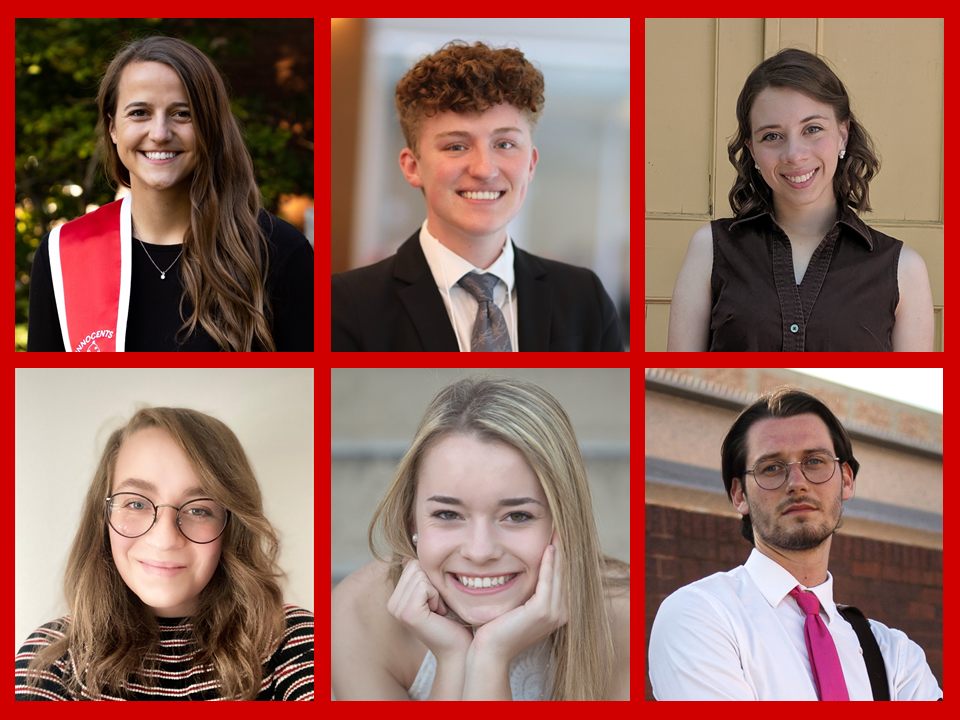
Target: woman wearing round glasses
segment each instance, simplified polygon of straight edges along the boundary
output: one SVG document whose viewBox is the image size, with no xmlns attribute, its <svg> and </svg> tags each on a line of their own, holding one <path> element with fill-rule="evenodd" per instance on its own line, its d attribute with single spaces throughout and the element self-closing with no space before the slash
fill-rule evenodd
<svg viewBox="0 0 960 720">
<path fill-rule="evenodd" d="M 221 421 L 195 411 L 176 408 L 146 408 L 109 438 L 85 501 L 66 572 L 65 591 L 71 615 L 44 625 L 29 637 L 16 660 L 16 699 L 21 700 L 313 700 L 313 613 L 282 603 L 276 559 L 280 544 L 263 511 L 259 487 L 238 439 Z"/>
</svg>

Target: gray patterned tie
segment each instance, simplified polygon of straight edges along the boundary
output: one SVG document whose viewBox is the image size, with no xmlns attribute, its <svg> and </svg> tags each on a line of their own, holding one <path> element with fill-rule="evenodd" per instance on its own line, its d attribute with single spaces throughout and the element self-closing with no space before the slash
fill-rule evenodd
<svg viewBox="0 0 960 720">
<path fill-rule="evenodd" d="M 493 300 L 493 290 L 499 280 L 497 276 L 487 273 L 481 274 L 471 272 L 464 275 L 457 284 L 467 290 L 478 302 L 478 312 L 474 323 L 471 341 L 471 352 L 488 351 L 512 351 L 509 334 L 503 313 Z"/>
</svg>

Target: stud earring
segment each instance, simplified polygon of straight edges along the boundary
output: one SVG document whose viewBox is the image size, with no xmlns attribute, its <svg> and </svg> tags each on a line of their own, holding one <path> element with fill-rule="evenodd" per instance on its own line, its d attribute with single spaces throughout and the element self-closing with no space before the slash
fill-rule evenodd
<svg viewBox="0 0 960 720">
<path fill-rule="evenodd" d="M 842 160 L 845 156 L 845 149 L 841 149 L 839 153 L 839 158 Z"/>
<path fill-rule="evenodd" d="M 759 166 L 755 161 L 755 168 L 758 170 L 760 170 Z"/>
<path fill-rule="evenodd" d="M 412 536 L 412 540 L 415 545 L 418 541 L 418 536 L 416 533 Z"/>
</svg>

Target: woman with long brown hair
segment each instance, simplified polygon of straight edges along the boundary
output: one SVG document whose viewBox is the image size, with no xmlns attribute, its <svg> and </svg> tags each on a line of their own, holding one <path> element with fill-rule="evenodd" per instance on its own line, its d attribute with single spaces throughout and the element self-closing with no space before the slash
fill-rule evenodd
<svg viewBox="0 0 960 720">
<path fill-rule="evenodd" d="M 858 214 L 870 210 L 869 184 L 881 167 L 869 134 L 851 109 L 850 98 L 842 82 L 821 57 L 799 49 L 787 48 L 764 60 L 748 75 L 737 104 L 738 130 L 728 145 L 728 155 L 737 173 L 729 198 L 735 217 L 715 220 L 695 231 L 675 285 L 670 314 L 668 351 L 932 351 L 934 331 L 931 291 L 925 263 L 917 251 L 865 224 Z"/>
<path fill-rule="evenodd" d="M 299 230 L 262 210 L 250 155 L 231 109 L 223 78 L 210 60 L 192 45 L 171 37 L 155 36 L 131 42 L 114 57 L 102 80 L 98 96 L 101 156 L 112 182 L 129 189 L 129 196 L 52 230 L 37 249 L 31 283 L 28 350 L 77 351 L 313 351 L 313 250 Z"/>
<path fill-rule="evenodd" d="M 46 624 L 30 635 L 16 658 L 16 700 L 313 700 L 313 613 L 284 603 L 277 578 L 282 574 L 276 563 L 279 546 L 275 531 L 264 515 L 259 487 L 239 440 L 225 424 L 209 416 L 189 409 L 155 407 L 140 410 L 108 440 L 86 498 L 68 562 L 64 587 L 70 615 Z"/>
<path fill-rule="evenodd" d="M 347 577 L 334 588 L 332 603 L 332 685 L 339 700 L 629 700 L 629 564 L 603 555 L 595 523 L 588 480 L 570 419 L 555 398 L 534 384 L 516 379 L 466 378 L 442 390 L 430 404 L 371 522 L 368 541 L 375 560 Z"/>
</svg>

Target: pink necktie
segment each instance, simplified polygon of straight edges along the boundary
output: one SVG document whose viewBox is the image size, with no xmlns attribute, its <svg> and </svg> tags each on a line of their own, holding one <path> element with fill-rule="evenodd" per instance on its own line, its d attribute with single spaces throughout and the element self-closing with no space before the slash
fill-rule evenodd
<svg viewBox="0 0 960 720">
<path fill-rule="evenodd" d="M 806 615 L 804 632 L 810 663 L 820 700 L 849 700 L 848 694 L 837 650 L 829 631 L 820 616 L 820 602 L 814 594 L 802 592 L 799 586 L 791 590 L 789 594 L 794 597 L 800 607 Z"/>
</svg>

